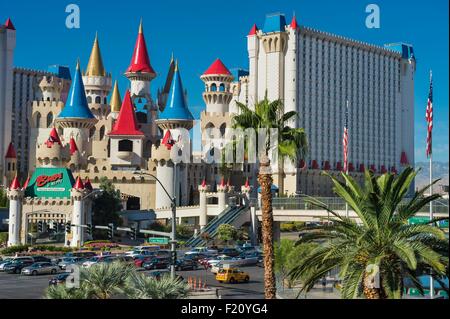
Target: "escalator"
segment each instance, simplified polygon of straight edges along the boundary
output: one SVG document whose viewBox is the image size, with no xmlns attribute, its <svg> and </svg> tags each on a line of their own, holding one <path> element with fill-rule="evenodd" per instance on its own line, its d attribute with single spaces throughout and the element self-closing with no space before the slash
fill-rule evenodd
<svg viewBox="0 0 450 319">
<path fill-rule="evenodd" d="M 218 228 L 221 224 L 232 224 L 236 219 L 249 210 L 249 206 L 230 206 L 221 213 L 212 219 L 198 235 L 193 237 L 187 241 L 186 245 L 192 247 L 201 246 L 206 244 L 206 242 L 201 236 L 202 233 L 207 233 L 210 238 L 214 238 L 217 234 Z"/>
</svg>

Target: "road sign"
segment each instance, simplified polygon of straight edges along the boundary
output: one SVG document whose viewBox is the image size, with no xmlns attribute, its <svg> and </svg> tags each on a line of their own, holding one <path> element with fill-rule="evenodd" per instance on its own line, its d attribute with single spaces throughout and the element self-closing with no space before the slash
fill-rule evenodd
<svg viewBox="0 0 450 319">
<path fill-rule="evenodd" d="M 169 239 L 168 238 L 160 237 L 152 237 L 148 239 L 149 244 L 150 243 L 159 244 L 167 244 L 169 243 Z"/>
</svg>

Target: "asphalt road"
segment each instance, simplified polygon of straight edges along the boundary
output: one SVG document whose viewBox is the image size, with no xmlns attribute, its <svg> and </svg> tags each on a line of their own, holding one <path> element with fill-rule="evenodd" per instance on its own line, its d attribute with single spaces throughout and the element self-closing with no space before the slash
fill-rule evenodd
<svg viewBox="0 0 450 319">
<path fill-rule="evenodd" d="M 263 269 L 258 267 L 243 267 L 242 269 L 250 274 L 250 283 L 226 284 L 221 284 L 216 281 L 213 274 L 209 271 L 201 269 L 194 271 L 180 271 L 176 273 L 187 279 L 191 277 L 201 278 L 202 282 L 206 282 L 207 287 L 218 288 L 218 293 L 222 299 L 259 299 L 264 297 L 263 280 Z M 0 299 L 39 299 L 43 298 L 44 293 L 49 281 L 55 275 L 47 275 L 29 276 L 9 274 L 0 271 Z"/>
</svg>

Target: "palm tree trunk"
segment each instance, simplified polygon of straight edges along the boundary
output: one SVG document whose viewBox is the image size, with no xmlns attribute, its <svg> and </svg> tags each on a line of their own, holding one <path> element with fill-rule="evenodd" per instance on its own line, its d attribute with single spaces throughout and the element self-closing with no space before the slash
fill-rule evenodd
<svg viewBox="0 0 450 319">
<path fill-rule="evenodd" d="M 363 286 L 363 293 L 366 299 L 386 299 L 387 297 L 384 292 L 384 291 L 381 287 L 381 281 L 380 283 L 380 287 L 378 288 L 372 286 L 374 285 L 369 283 L 371 283 L 371 278 L 372 277 L 367 274 L 364 275 Z"/>
<path fill-rule="evenodd" d="M 276 290 L 274 268 L 273 230 L 273 222 L 272 199 L 271 187 L 272 185 L 272 177 L 270 169 L 270 162 L 267 157 L 267 161 L 261 161 L 258 179 L 261 189 L 262 231 L 262 235 L 264 258 L 264 275 L 265 297 L 267 299 L 276 299 Z"/>
</svg>

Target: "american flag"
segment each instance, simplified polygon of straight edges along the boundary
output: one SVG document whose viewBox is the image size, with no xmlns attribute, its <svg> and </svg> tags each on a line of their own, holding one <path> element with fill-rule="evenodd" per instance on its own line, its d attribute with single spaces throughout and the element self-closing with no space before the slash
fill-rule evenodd
<svg viewBox="0 0 450 319">
<path fill-rule="evenodd" d="M 430 84 L 429 93 L 426 110 L 427 132 L 427 140 L 426 153 L 427 157 L 430 157 L 432 153 L 432 139 L 433 117 L 433 100 L 432 79 L 432 75 L 430 70 Z"/>
<path fill-rule="evenodd" d="M 343 171 L 346 172 L 348 171 L 348 100 L 346 105 L 345 120 L 343 137 L 343 141 L 344 159 L 344 166 Z"/>
</svg>

